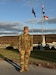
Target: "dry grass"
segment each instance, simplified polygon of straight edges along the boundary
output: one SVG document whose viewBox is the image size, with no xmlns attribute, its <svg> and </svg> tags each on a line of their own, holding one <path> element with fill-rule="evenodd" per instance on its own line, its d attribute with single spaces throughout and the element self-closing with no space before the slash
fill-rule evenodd
<svg viewBox="0 0 56 75">
<path fill-rule="evenodd" d="M 30 64 L 34 64 L 38 66 L 50 67 L 51 68 L 56 68 L 56 51 L 40 51 L 36 50 L 38 51 L 33 51 L 31 54 L 30 61 L 29 62 Z M 3 61 L 5 57 L 6 58 L 18 63 L 20 61 L 20 57 L 19 52 L 18 50 L 10 50 L 4 49 L 0 49 L 0 60 L 3 59 Z"/>
<path fill-rule="evenodd" d="M 5 57 L 12 60 L 19 60 L 19 52 L 18 52 L 14 50 L 15 51 L 12 50 L 0 49 L 0 58 L 4 59 L 2 58 Z"/>
</svg>

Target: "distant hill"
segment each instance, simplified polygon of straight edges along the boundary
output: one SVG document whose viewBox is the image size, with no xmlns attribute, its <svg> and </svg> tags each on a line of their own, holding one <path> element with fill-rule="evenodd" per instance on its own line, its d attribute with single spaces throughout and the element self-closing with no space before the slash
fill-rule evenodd
<svg viewBox="0 0 56 75">
<path fill-rule="evenodd" d="M 47 34 L 49 35 L 45 35 L 46 43 L 49 43 L 56 42 L 56 34 Z M 33 41 L 35 42 L 33 43 L 39 43 L 40 42 L 41 44 L 42 40 L 42 35 L 34 35 Z"/>
<path fill-rule="evenodd" d="M 0 44 L 9 44 L 14 46 L 18 46 L 19 36 L 2 36 L 4 37 L 0 37 Z M 46 41 L 46 43 L 56 42 L 56 34 L 48 34 L 50 35 L 45 35 Z M 43 42 L 42 41 L 42 36 L 40 35 L 33 35 L 33 43 L 35 44 Z"/>
</svg>

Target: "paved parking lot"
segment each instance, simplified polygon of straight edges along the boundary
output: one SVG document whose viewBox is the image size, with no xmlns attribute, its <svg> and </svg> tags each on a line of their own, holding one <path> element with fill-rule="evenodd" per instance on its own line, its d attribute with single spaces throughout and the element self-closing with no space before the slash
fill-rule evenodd
<svg viewBox="0 0 56 75">
<path fill-rule="evenodd" d="M 29 65 L 30 72 L 29 70 L 29 72 L 25 72 L 21 73 L 19 72 L 20 68 L 19 64 L 17 62 L 17 64 L 11 61 L 8 62 L 3 60 L 1 61 L 0 62 L 0 75 L 56 75 L 56 69 L 50 69 L 34 66 L 36 65 Z"/>
</svg>

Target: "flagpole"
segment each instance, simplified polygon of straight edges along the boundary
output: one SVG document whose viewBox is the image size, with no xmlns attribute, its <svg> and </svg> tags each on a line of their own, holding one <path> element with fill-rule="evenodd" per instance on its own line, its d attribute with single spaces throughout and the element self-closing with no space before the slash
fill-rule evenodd
<svg viewBox="0 0 56 75">
<path fill-rule="evenodd" d="M 42 44 L 43 48 L 45 45 L 45 41 L 44 30 L 44 12 L 45 14 L 44 9 L 44 5 L 42 0 Z"/>
<path fill-rule="evenodd" d="M 32 24 L 32 52 L 33 50 L 33 22 Z M 34 19 L 34 15 L 32 18 Z"/>
<path fill-rule="evenodd" d="M 33 24 L 32 26 L 32 46 L 33 44 Z M 33 45 L 32 47 L 32 52 L 33 50 Z"/>
<path fill-rule="evenodd" d="M 33 21 L 35 16 L 36 18 L 36 14 L 33 7 L 32 9 L 32 13 L 34 14 L 33 19 Z M 33 45 L 33 24 L 32 26 L 32 45 Z M 32 50 L 33 50 L 33 46 L 32 46 Z"/>
<path fill-rule="evenodd" d="M 44 32 L 43 34 L 44 28 L 43 24 L 44 26 L 44 20 L 43 15 L 44 17 L 43 10 L 42 8 L 42 47 L 43 45 L 43 38 Z"/>
</svg>

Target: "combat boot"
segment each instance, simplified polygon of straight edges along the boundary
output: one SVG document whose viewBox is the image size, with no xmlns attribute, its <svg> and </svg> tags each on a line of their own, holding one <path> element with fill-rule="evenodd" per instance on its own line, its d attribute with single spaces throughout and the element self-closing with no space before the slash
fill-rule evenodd
<svg viewBox="0 0 56 75">
<path fill-rule="evenodd" d="M 20 71 L 20 72 L 24 72 L 24 67 L 23 65 Z"/>
<path fill-rule="evenodd" d="M 25 65 L 25 69 L 24 67 L 25 71 L 29 71 L 28 65 Z"/>
</svg>

